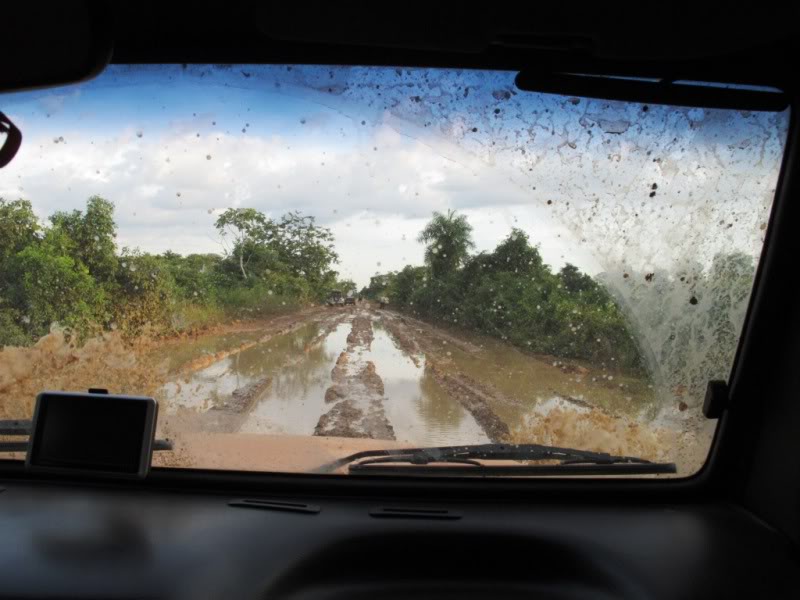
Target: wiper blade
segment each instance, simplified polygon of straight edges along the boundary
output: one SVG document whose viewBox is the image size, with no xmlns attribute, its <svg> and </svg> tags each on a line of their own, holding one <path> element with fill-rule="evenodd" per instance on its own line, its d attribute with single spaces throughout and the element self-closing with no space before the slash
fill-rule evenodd
<svg viewBox="0 0 800 600">
<path fill-rule="evenodd" d="M 638 457 L 618 456 L 605 453 L 535 444 L 492 444 L 475 445 L 372 450 L 355 453 L 321 466 L 314 472 L 321 473 L 331 473 L 348 464 L 348 472 L 377 475 L 396 475 L 519 476 L 588 475 L 622 474 L 631 475 L 669 473 L 677 473 L 675 463 L 656 463 Z M 480 461 L 551 461 L 559 461 L 553 464 L 492 465 Z"/>
</svg>

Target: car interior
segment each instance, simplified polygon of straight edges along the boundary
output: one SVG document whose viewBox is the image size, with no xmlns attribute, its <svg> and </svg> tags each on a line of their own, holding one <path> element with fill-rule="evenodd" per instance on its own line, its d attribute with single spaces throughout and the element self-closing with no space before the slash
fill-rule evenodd
<svg viewBox="0 0 800 600">
<path fill-rule="evenodd" d="M 532 135 L 549 149 L 523 170 L 528 194 L 580 159 L 562 153 L 603 155 L 573 178 L 589 196 L 605 184 L 604 173 L 645 186 L 641 207 L 676 188 L 689 170 L 668 170 L 654 146 L 626 139 L 688 115 L 704 114 L 673 135 L 677 145 L 716 144 L 715 159 L 690 163 L 691 170 L 726 182 L 702 197 L 715 216 L 705 222 L 693 211 L 701 193 L 669 197 L 676 224 L 653 254 L 707 252 L 681 233 L 681 227 L 714 248 L 739 248 L 739 222 L 749 222 L 747 249 L 755 257 L 722 371 L 694 371 L 700 396 L 675 391 L 675 415 L 694 414 L 707 439 L 693 464 L 682 454 L 655 454 L 613 445 L 570 449 L 569 438 L 520 437 L 504 411 L 488 414 L 477 402 L 486 389 L 464 383 L 474 362 L 454 374 L 444 368 L 472 348 L 451 331 L 450 346 L 433 346 L 433 325 L 417 326 L 396 287 L 381 287 L 373 257 L 402 243 L 376 216 L 361 230 L 374 244 L 353 251 L 371 259 L 370 270 L 351 274 L 364 290 L 333 282 L 317 298 L 320 320 L 349 349 L 325 364 L 319 405 L 335 407 L 306 428 L 320 436 L 319 449 L 302 437 L 245 436 L 229 447 L 222 431 L 258 432 L 240 418 L 277 378 L 232 383 L 227 402 L 182 439 L 178 419 L 195 424 L 190 395 L 206 388 L 175 384 L 166 402 L 150 386 L 147 368 L 117 385 L 109 363 L 88 381 L 60 379 L 55 366 L 27 388 L 16 382 L 32 358 L 3 337 L 0 353 L 0 404 L 26 408 L 0 411 L 0 598 L 354 599 L 359 598 L 788 598 L 800 595 L 800 333 L 796 277 L 800 243 L 798 130 L 800 13 L 796 7 L 503 3 L 199 2 L 189 5 L 150 2 L 88 2 L 12 3 L 3 8 L 0 62 L 0 199 L 15 199 L 17 169 L 63 172 L 53 190 L 77 184 L 77 159 L 97 150 L 115 160 L 123 155 L 78 144 L 78 132 L 58 110 L 74 98 L 109 119 L 196 93 L 199 115 L 203 93 L 222 106 L 266 87 L 301 89 L 267 107 L 295 129 L 270 121 L 282 142 L 230 156 L 230 170 L 258 151 L 276 164 L 302 143 L 293 131 L 365 141 L 367 161 L 392 145 L 417 141 L 454 169 L 470 164 L 461 194 L 478 187 L 496 148 L 536 129 L 521 113 L 532 105 L 550 120 Z M 463 396 L 464 418 L 480 437 L 402 437 L 402 409 L 362 414 L 345 406 L 356 388 L 377 412 L 370 368 L 385 375 L 379 395 L 403 394 L 377 357 L 355 377 L 362 345 L 376 353 L 384 335 L 428 355 L 427 383 Z M 236 223 L 217 207 L 241 205 L 227 198 L 198 211 L 236 244 L 229 277 L 252 278 L 239 235 L 259 219 Z M 187 201 L 215 176 L 225 138 L 191 165 L 171 202 Z M 13 283 L 40 271 L 34 250 L 24 250 L 16 271 L 0 270 L 0 328 Z M 705 300 L 700 290 L 653 325 L 634 310 L 648 341 Z M 483 110 L 498 123 L 513 104 L 516 120 L 490 141 L 467 118 Z M 392 210 L 407 210 L 457 221 L 446 205 L 404 195 Z M 613 250 L 621 230 L 560 214 L 575 232 L 592 232 Z M 573 110 L 589 137 L 553 142 L 561 126 L 553 113 Z M 352 93 L 384 127 L 368 138 L 345 137 L 370 126 L 341 99 Z M 663 279 L 659 264 L 619 271 L 619 285 Z M 293 205 L 317 215 L 335 184 L 306 182 L 316 194 Z M 235 134 L 250 135 L 268 115 L 240 105 Z M 196 356 L 204 339 L 185 333 L 163 356 Z M 761 168 L 765 202 L 749 204 L 736 195 Z M 434 274 L 451 247 L 428 246 L 424 260 Z M 284 168 L 299 181 L 312 178 L 311 166 L 294 157 Z M 764 132 L 747 140 L 724 133 L 740 121 Z M 26 176 L 24 186 L 42 224 L 47 213 L 36 204 L 38 184 Z M 334 162 L 343 181 L 350 173 L 328 147 L 313 163 Z M 46 360 L 65 367 L 83 357 L 73 346 L 68 359 L 54 350 Z M 378 180 L 403 161 L 401 150 L 372 172 Z M 557 361 L 557 376 L 581 377 L 593 367 L 565 366 Z M 662 381 L 686 376 L 694 365 L 677 360 Z M 450 135 L 436 147 L 421 136 L 430 125 Z M 618 187 L 596 202 L 628 202 L 629 188 Z M 130 188 L 151 183 L 143 166 L 123 182 Z M 289 353 L 314 357 L 315 333 Z M 327 111 L 325 118 L 305 111 L 306 93 Z M 130 144 L 149 143 L 153 132 L 129 130 Z M 435 91 L 420 100 L 419 81 L 438 78 Z M 178 170 L 178 150 L 152 160 Z M 653 345 L 653 364 L 665 361 L 671 345 Z M 417 174 L 435 170 L 433 157 L 408 167 Z M 205 141 L 206 132 L 190 124 L 180 135 Z M 653 223 L 625 225 L 646 232 L 666 221 L 651 213 Z M 21 331 L 38 319 L 9 312 Z M 481 255 L 480 219 L 467 207 Z M 36 154 L 39 134 L 58 157 Z M 129 220 L 144 208 L 116 203 Z M 576 395 L 569 404 L 582 415 L 587 397 Z M 245 336 L 241 356 L 263 342 Z M 533 151 L 514 146 L 514 160 L 526 160 Z M 643 159 L 628 170 L 613 170 L 635 155 Z M 406 180 L 394 179 L 387 186 L 405 193 Z M 202 369 L 232 358 L 219 352 Z M 87 291 L 57 301 L 77 305 Z M 508 271 L 509 286 L 524 278 L 520 271 Z M 164 149 L 144 150 L 142 165 Z M 168 217 L 158 211 L 142 230 Z M 242 169 L 266 168 L 253 157 Z M 52 331 L 49 316 L 35 337 Z M 717 337 L 700 338 L 713 352 Z M 609 374 L 604 391 L 618 393 Z"/>
</svg>

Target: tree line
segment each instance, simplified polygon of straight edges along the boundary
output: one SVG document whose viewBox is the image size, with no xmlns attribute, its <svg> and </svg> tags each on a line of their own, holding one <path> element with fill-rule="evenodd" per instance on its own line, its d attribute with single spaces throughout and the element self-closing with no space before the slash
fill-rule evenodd
<svg viewBox="0 0 800 600">
<path fill-rule="evenodd" d="M 587 360 L 642 372 L 646 366 L 629 321 L 603 285 L 570 263 L 555 272 L 544 262 L 538 249 L 523 230 L 516 228 L 490 252 L 473 253 L 472 228 L 465 216 L 450 210 L 445 214 L 436 212 L 417 238 L 425 247 L 425 266 L 408 265 L 399 271 L 375 275 L 361 292 L 368 297 L 388 296 L 393 306 L 414 315 L 487 334 L 534 352 Z"/>
<path fill-rule="evenodd" d="M 157 254 L 117 246 L 113 203 L 96 195 L 88 199 L 85 209 L 54 213 L 45 224 L 39 222 L 28 200 L 5 201 L 0 197 L 0 345 L 28 345 L 47 333 L 55 322 L 81 338 L 114 328 L 134 337 L 146 329 L 156 334 L 191 330 L 229 317 L 246 318 L 286 310 L 327 297 L 331 289 L 354 284 L 340 281 L 333 267 L 338 260 L 330 230 L 317 225 L 313 217 L 292 211 L 274 220 L 253 209 L 229 209 L 218 216 L 215 226 L 225 244 L 225 252 L 182 255 L 169 251 Z"/>
<path fill-rule="evenodd" d="M 623 267 L 591 277 L 568 263 L 556 272 L 545 264 L 538 249 L 524 231 L 516 228 L 490 252 L 473 253 L 472 228 L 464 215 L 436 212 L 417 238 L 425 247 L 425 264 L 373 276 L 361 293 L 372 299 L 387 295 L 393 307 L 416 316 L 493 336 L 527 350 L 565 358 L 584 359 L 604 368 L 617 368 L 647 375 L 656 385 L 659 394 L 692 401 L 702 398 L 708 379 L 726 379 L 733 360 L 750 295 L 756 267 L 755 258 L 740 252 L 718 253 L 707 268 L 693 259 L 669 271 L 662 269 L 642 273 Z"/>
</svg>

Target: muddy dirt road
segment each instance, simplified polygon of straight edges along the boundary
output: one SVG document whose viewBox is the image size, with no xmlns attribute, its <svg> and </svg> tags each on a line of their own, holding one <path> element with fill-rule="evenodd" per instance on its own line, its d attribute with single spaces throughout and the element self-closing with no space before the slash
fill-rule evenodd
<svg viewBox="0 0 800 600">
<path fill-rule="evenodd" d="M 316 309 L 276 327 L 205 339 L 200 343 L 177 344 L 169 349 L 172 375 L 156 393 L 164 407 L 164 426 L 173 434 L 270 434 L 358 438 L 417 445 L 442 445 L 508 441 L 545 443 L 642 456 L 657 460 L 676 460 L 694 469 L 703 456 L 703 436 L 694 425 L 686 427 L 688 415 L 666 414 L 653 408 L 654 395 L 645 382 L 616 373 L 525 353 L 494 340 L 446 331 L 395 312 L 359 304 L 355 307 Z"/>
<path fill-rule="evenodd" d="M 157 392 L 167 412 L 166 421 L 173 431 L 204 431 L 218 433 L 266 433 L 394 440 L 416 444 L 474 443 L 497 439 L 496 428 L 489 427 L 491 436 L 478 413 L 452 395 L 429 368 L 421 352 L 409 352 L 387 327 L 392 315 L 366 307 L 334 308 L 310 314 L 308 318 L 277 334 L 268 335 L 255 342 L 249 340 L 238 345 L 230 337 L 224 341 L 232 350 L 205 349 L 212 360 L 196 357 L 175 368 L 177 374 Z"/>
</svg>

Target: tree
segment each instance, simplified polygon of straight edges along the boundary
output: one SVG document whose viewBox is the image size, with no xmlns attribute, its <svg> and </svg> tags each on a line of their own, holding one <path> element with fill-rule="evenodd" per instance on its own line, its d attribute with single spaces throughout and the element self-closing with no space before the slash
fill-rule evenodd
<svg viewBox="0 0 800 600">
<path fill-rule="evenodd" d="M 387 294 L 395 279 L 397 273 L 391 272 L 384 274 L 377 274 L 371 277 L 369 285 L 361 290 L 361 294 L 372 299 L 376 299 L 383 295 Z"/>
<path fill-rule="evenodd" d="M 337 284 L 339 289 L 344 293 L 352 292 L 355 293 L 357 289 L 357 285 L 353 280 L 349 279 L 345 279 L 343 280 L 339 280 Z"/>
<path fill-rule="evenodd" d="M 63 249 L 74 260 L 84 265 L 95 280 L 104 283 L 112 281 L 118 266 L 116 254 L 116 224 L 114 220 L 114 204 L 98 196 L 92 196 L 87 202 L 85 213 L 76 209 L 71 212 L 56 212 L 50 218 L 54 230 L 62 232 L 65 237 L 61 240 L 66 243 Z"/>
<path fill-rule="evenodd" d="M 592 290 L 598 285 L 589 275 L 580 272 L 578 268 L 570 263 L 566 263 L 559 272 L 558 275 L 565 290 L 571 293 L 579 293 Z"/>
<path fill-rule="evenodd" d="M 266 230 L 268 225 L 266 217 L 260 212 L 252 208 L 229 208 L 219 216 L 215 223 L 215 227 L 223 238 L 233 238 L 233 246 L 228 252 L 237 262 L 243 279 L 248 279 L 247 267 L 254 254 L 258 251 L 259 243 L 263 243 L 267 234 Z"/>
<path fill-rule="evenodd" d="M 243 279 L 247 280 L 253 273 L 264 279 L 274 279 L 274 275 L 285 275 L 306 280 L 308 288 L 318 295 L 335 281 L 336 273 L 330 269 L 339 260 L 333 246 L 333 236 L 329 229 L 315 225 L 315 217 L 303 215 L 297 211 L 286 213 L 276 222 L 255 209 L 227 209 L 216 221 L 216 227 L 222 236 L 232 238 L 234 244 L 228 254 L 237 264 Z"/>
<path fill-rule="evenodd" d="M 543 268 L 543 261 L 538 249 L 530 244 L 528 235 L 519 228 L 512 228 L 511 232 L 495 249 L 492 256 L 494 269 L 498 271 L 517 273 L 521 275 L 539 273 Z"/>
<path fill-rule="evenodd" d="M 23 249 L 37 241 L 40 228 L 38 221 L 33 211 L 30 201 L 21 199 L 8 202 L 0 197 L 0 312 L 0 331 L 7 332 L 2 336 L 6 343 L 12 343 L 20 339 L 19 335 L 20 329 L 12 322 L 21 315 L 8 304 L 8 299 L 2 298 L 9 293 L 9 287 L 13 286 L 14 279 L 9 272 L 14 256 Z"/>
<path fill-rule="evenodd" d="M 407 264 L 401 271 L 396 274 L 389 293 L 391 301 L 401 306 L 406 305 L 413 305 L 413 300 L 415 293 L 425 285 L 426 279 L 427 268 L 423 267 L 413 267 Z"/>
<path fill-rule="evenodd" d="M 464 215 L 457 215 L 454 210 L 450 210 L 445 214 L 434 212 L 432 218 L 418 236 L 418 241 L 426 244 L 425 261 L 430 266 L 433 277 L 438 278 L 443 278 L 456 271 L 465 261 L 469 251 L 474 245 L 471 236 L 472 228 Z"/>
<path fill-rule="evenodd" d="M 174 281 L 178 294 L 184 298 L 195 301 L 213 299 L 215 285 L 219 284 L 220 274 L 218 270 L 221 262 L 221 256 L 214 254 L 190 254 L 185 257 L 170 251 L 166 251 L 159 258 Z"/>
<path fill-rule="evenodd" d="M 0 197 L 0 266 L 4 263 L 7 259 L 35 241 L 40 231 L 40 227 L 31 205 L 30 201 L 21 199 L 7 202 Z"/>
<path fill-rule="evenodd" d="M 339 260 L 333 245 L 333 235 L 329 229 L 315 225 L 314 216 L 305 216 L 295 210 L 283 215 L 278 223 L 274 225 L 273 234 L 268 241 L 269 246 L 274 250 L 280 261 L 292 274 L 306 278 L 309 282 L 312 288 L 320 288 L 325 280 L 330 280 L 330 267 Z"/>
<path fill-rule="evenodd" d="M 12 295 L 13 303 L 17 307 L 29 329 L 37 337 L 46 334 L 54 322 L 82 331 L 94 323 L 103 322 L 106 298 L 102 289 L 97 286 L 87 268 L 70 257 L 59 253 L 57 248 L 46 242 L 40 244 L 28 246 L 16 255 L 14 261 L 15 283 Z"/>
</svg>

